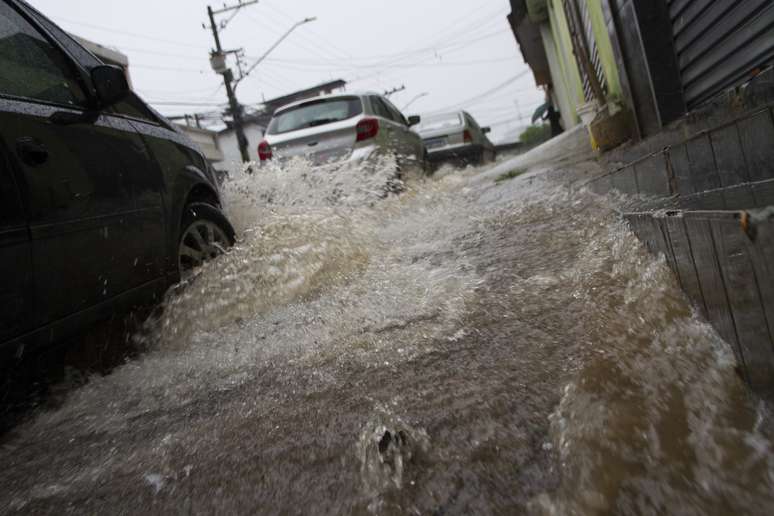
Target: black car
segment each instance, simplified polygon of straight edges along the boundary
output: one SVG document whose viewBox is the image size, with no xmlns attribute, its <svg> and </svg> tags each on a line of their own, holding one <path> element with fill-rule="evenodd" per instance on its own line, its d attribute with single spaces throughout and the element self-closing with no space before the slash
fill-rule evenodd
<svg viewBox="0 0 774 516">
<path fill-rule="evenodd" d="M 157 300 L 188 271 L 234 243 L 234 230 L 221 211 L 220 198 L 214 172 L 195 145 L 130 91 L 123 69 L 104 64 L 58 27 L 21 0 L 0 0 L 0 273 L 0 366 L 33 350 L 62 340 L 101 320 Z"/>
</svg>

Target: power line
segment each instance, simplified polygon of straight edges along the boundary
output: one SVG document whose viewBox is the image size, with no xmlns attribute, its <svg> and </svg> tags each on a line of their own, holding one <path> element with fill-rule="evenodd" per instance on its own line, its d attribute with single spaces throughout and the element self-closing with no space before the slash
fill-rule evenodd
<svg viewBox="0 0 774 516">
<path fill-rule="evenodd" d="M 469 105 L 498 91 L 512 84 L 532 71 L 529 68 L 524 71 L 519 73 L 500 84 L 482 93 L 464 101 L 459 102 L 455 104 L 439 110 L 433 112 L 451 111 L 464 106 Z"/>
<path fill-rule="evenodd" d="M 450 43 L 443 45 L 436 45 L 401 54 L 397 54 L 391 59 L 387 59 L 379 62 L 378 65 L 388 65 L 396 63 L 403 59 L 415 54 L 417 55 L 426 54 L 437 55 L 439 52 L 444 53 L 449 53 L 453 50 L 465 47 L 469 45 L 507 32 L 500 30 L 495 32 L 490 33 L 470 39 Z"/>
<path fill-rule="evenodd" d="M 134 68 L 147 69 L 151 70 L 171 72 L 182 72 L 202 74 L 209 73 L 209 72 L 202 69 L 183 68 L 162 66 L 151 65 L 131 63 L 131 67 Z"/>
<path fill-rule="evenodd" d="M 151 100 L 146 102 L 154 105 L 167 106 L 200 106 L 207 107 L 226 106 L 226 103 L 210 102 L 204 102 L 194 101 L 190 102 L 184 101 L 155 101 Z"/>
<path fill-rule="evenodd" d="M 481 39 L 460 41 L 441 44 L 441 41 L 449 38 L 441 38 L 433 41 L 433 43 L 424 47 L 415 48 L 396 53 L 370 57 L 371 58 L 358 58 L 361 59 L 383 59 L 379 64 L 384 64 L 387 62 L 395 62 L 395 60 L 399 60 L 412 55 L 418 55 L 430 53 L 435 53 L 448 47 L 455 47 L 461 45 L 466 45 Z M 485 37 L 491 36 L 490 34 Z"/>
<path fill-rule="evenodd" d="M 385 77 L 393 75 L 398 72 L 386 72 L 383 70 L 396 70 L 400 72 L 401 68 L 394 68 L 386 67 L 374 73 L 363 76 L 351 78 L 349 80 L 350 83 L 360 82 L 365 81 L 371 79 L 375 77 Z M 435 59 L 434 57 L 430 57 L 421 62 L 415 63 L 412 67 L 432 66 Z"/>
<path fill-rule="evenodd" d="M 531 119 L 531 115 L 525 115 L 523 116 L 511 116 L 497 119 L 493 122 L 484 124 L 485 125 L 493 126 L 523 120 L 527 120 Z M 525 107 L 526 109 L 530 109 L 538 107 L 541 104 L 530 105 Z"/>
<path fill-rule="evenodd" d="M 438 42 L 442 41 L 467 30 L 467 28 L 472 26 L 476 27 L 480 25 L 480 18 L 475 20 L 470 21 L 470 17 L 480 12 L 480 6 L 477 6 L 475 9 L 467 13 L 454 21 L 445 29 L 441 30 L 438 34 L 440 37 L 434 41 Z M 485 20 L 490 20 L 495 19 L 498 13 L 502 13 L 504 17 L 506 12 L 502 8 L 498 8 L 482 18 Z M 468 21 L 468 23 L 464 25 L 462 29 L 455 28 L 460 24 L 465 22 Z"/>
<path fill-rule="evenodd" d="M 307 31 L 315 36 L 315 41 L 305 35 L 299 35 L 300 38 L 313 45 L 314 48 L 319 48 L 320 44 L 326 45 L 329 49 L 327 52 L 338 59 L 340 55 L 347 59 L 352 59 L 352 57 L 349 53 L 330 43 L 322 36 L 311 28 Z M 289 21 L 294 21 L 294 18 L 274 4 L 270 3 L 264 2 L 264 6 L 279 14 Z"/>
<path fill-rule="evenodd" d="M 135 47 L 129 47 L 122 45 L 118 45 L 117 48 L 122 51 L 127 51 L 139 53 L 143 54 L 154 55 L 165 57 L 172 57 L 180 59 L 194 60 L 198 62 L 206 61 L 206 59 L 199 56 L 198 57 L 190 55 L 179 54 L 163 52 Z"/>
<path fill-rule="evenodd" d="M 289 78 L 283 74 L 278 72 L 275 70 L 269 70 L 264 67 L 261 72 L 264 75 L 268 74 L 270 78 L 274 78 L 274 81 L 279 81 L 283 88 L 290 89 L 295 88 L 297 81 Z"/>
<path fill-rule="evenodd" d="M 312 53 L 319 56 L 324 59 L 327 59 L 327 57 L 320 53 L 315 47 L 302 45 L 296 38 L 291 39 L 291 43 L 304 51 L 308 53 Z M 272 32 L 276 35 L 279 34 L 275 29 L 275 28 L 261 20 L 254 17 L 248 14 L 246 17 L 251 20 L 263 26 Z"/>
<path fill-rule="evenodd" d="M 313 66 L 326 70 L 340 70 L 379 69 L 404 68 L 416 67 L 426 64 L 428 60 L 435 60 L 440 53 L 449 54 L 461 50 L 471 44 L 502 34 L 507 31 L 495 31 L 472 38 L 448 43 L 444 45 L 429 47 L 399 54 L 391 54 L 384 56 L 378 56 L 354 58 L 358 60 L 371 59 L 378 60 L 371 63 L 344 63 L 339 59 L 331 60 L 322 55 L 315 49 L 309 49 L 296 43 L 301 48 L 312 51 L 323 58 L 313 60 L 272 58 L 270 61 L 277 64 L 281 63 L 298 64 Z M 399 62 L 405 58 L 414 55 L 418 57 L 424 54 L 430 54 L 424 62 L 408 64 Z M 301 68 L 295 68 L 299 70 L 306 70 Z M 255 19 L 249 15 L 249 19 Z M 327 66 L 332 64 L 334 68 Z M 290 69 L 291 65 L 285 67 Z M 440 67 L 444 65 L 439 63 Z"/>
<path fill-rule="evenodd" d="M 100 31 L 109 32 L 112 34 L 122 34 L 141 38 L 144 40 L 149 40 L 161 42 L 168 44 L 191 48 L 195 48 L 199 50 L 205 50 L 204 47 L 189 44 L 178 41 L 170 40 L 133 32 L 87 23 L 67 19 L 59 17 L 53 18 L 58 21 L 74 25 L 86 27 Z"/>
<path fill-rule="evenodd" d="M 156 94 L 163 95 L 173 95 L 177 96 L 180 94 L 201 94 L 205 92 L 212 92 L 207 98 L 211 97 L 215 95 L 219 89 L 213 92 L 211 86 L 206 88 L 197 89 L 189 90 L 165 90 L 151 89 L 141 88 L 140 91 L 144 94 L 150 93 L 152 95 Z"/>
<path fill-rule="evenodd" d="M 414 52 L 418 56 L 424 54 L 430 54 L 430 59 L 434 58 L 440 54 L 447 54 L 452 53 L 464 48 L 467 48 L 470 44 L 479 42 L 504 33 L 506 31 L 496 31 L 471 39 L 459 41 L 445 45 L 436 47 L 430 47 Z M 371 68 L 388 68 L 394 65 L 399 64 L 402 59 L 409 57 L 410 52 L 390 60 L 382 61 L 369 66 Z M 358 66 L 363 67 L 363 65 L 353 65 L 357 68 Z"/>
<path fill-rule="evenodd" d="M 396 69 L 407 69 L 425 67 L 461 67 L 503 63 L 516 61 L 515 56 L 510 58 L 476 60 L 470 61 L 460 61 L 416 62 L 390 65 L 385 67 L 367 66 L 361 68 L 372 69 L 378 68 L 383 70 Z M 298 64 L 293 64 L 283 61 L 267 60 L 267 64 L 269 64 L 290 70 L 299 71 L 307 71 L 309 66 L 317 67 L 321 71 L 347 71 L 352 69 L 352 67 L 344 67 L 334 68 L 323 65 L 315 65 L 310 62 L 306 65 Z"/>
</svg>

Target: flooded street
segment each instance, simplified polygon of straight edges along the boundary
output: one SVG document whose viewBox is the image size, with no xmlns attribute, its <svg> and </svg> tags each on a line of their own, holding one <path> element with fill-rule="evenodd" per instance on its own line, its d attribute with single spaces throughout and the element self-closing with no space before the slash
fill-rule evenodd
<svg viewBox="0 0 774 516">
<path fill-rule="evenodd" d="M 548 169 L 501 181 L 487 168 L 441 169 L 430 179 L 405 177 L 405 193 L 384 197 L 390 163 L 374 169 L 319 171 L 297 162 L 285 170 L 265 168 L 226 184 L 227 211 L 241 238 L 234 251 L 205 266 L 198 277 L 166 300 L 164 313 L 136 336 L 149 349 L 142 356 L 72 391 L 60 408 L 44 410 L 0 440 L 0 512 L 4 514 L 656 514 L 770 514 L 774 503 L 774 452 L 767 410 L 750 396 L 735 372 L 732 352 L 715 331 L 695 314 L 663 259 L 652 257 L 617 216 L 606 198 L 564 187 Z"/>
</svg>

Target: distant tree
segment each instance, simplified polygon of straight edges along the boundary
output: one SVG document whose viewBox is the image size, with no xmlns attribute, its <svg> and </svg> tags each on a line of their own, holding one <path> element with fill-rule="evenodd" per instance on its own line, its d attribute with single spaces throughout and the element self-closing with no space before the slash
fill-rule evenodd
<svg viewBox="0 0 774 516">
<path fill-rule="evenodd" d="M 550 139 L 551 137 L 551 129 L 550 124 L 535 124 L 527 128 L 520 136 L 520 141 L 529 147 L 538 145 Z"/>
</svg>

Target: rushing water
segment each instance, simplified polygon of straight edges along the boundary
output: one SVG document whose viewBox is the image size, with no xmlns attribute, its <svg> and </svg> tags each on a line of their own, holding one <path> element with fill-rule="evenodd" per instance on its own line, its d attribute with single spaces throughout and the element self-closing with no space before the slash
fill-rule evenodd
<svg viewBox="0 0 774 516">
<path fill-rule="evenodd" d="M 774 504 L 774 457 L 767 409 L 748 396 L 736 373 L 729 348 L 692 310 L 663 260 L 649 256 L 604 198 L 566 189 L 544 171 L 497 183 L 484 169 L 441 169 L 432 179 L 408 178 L 402 195 L 385 195 L 393 167 L 388 162 L 371 169 L 313 170 L 299 161 L 284 170 L 266 168 L 227 184 L 228 213 L 242 237 L 233 251 L 205 267 L 190 285 L 170 294 L 163 313 L 137 336 L 149 349 L 141 357 L 72 391 L 59 409 L 45 410 L 4 437 L 0 447 L 0 513 L 83 513 L 558 514 L 689 514 L 770 513 Z"/>
</svg>

